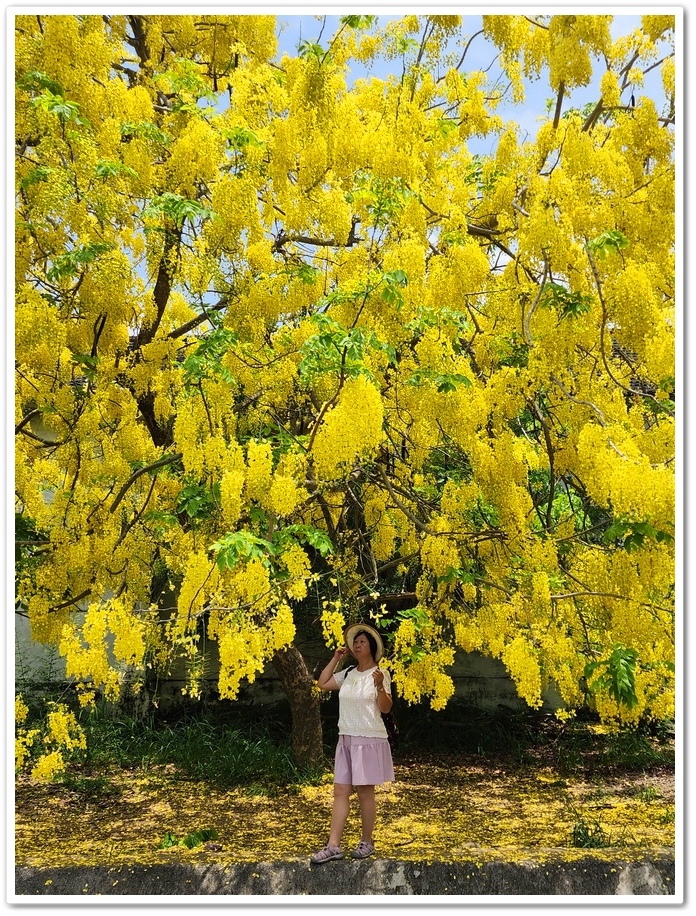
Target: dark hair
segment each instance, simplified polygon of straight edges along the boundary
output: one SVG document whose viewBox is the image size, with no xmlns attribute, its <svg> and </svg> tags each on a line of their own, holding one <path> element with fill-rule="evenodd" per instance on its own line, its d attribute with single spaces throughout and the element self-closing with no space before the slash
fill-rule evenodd
<svg viewBox="0 0 696 916">
<path fill-rule="evenodd" d="M 377 642 L 373 635 L 369 632 L 364 630 L 360 630 L 353 636 L 353 643 L 358 636 L 362 635 L 366 637 L 370 646 L 372 658 L 376 660 L 378 649 Z"/>
</svg>

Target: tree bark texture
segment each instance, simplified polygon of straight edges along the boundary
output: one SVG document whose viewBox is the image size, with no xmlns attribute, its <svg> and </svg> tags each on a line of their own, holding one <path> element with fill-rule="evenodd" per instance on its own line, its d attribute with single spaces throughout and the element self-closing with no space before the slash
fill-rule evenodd
<svg viewBox="0 0 696 916">
<path fill-rule="evenodd" d="M 323 758 L 323 737 L 320 712 L 321 698 L 314 687 L 314 681 L 302 655 L 295 647 L 291 646 L 276 653 L 273 658 L 273 663 L 290 704 L 292 722 L 291 747 L 294 760 L 299 766 L 308 767 L 320 764 Z"/>
</svg>

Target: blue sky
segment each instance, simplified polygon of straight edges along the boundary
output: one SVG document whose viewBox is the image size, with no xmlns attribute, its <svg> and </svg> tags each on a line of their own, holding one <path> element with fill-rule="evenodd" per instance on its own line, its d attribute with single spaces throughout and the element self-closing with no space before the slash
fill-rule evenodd
<svg viewBox="0 0 696 916">
<path fill-rule="evenodd" d="M 465 69 L 488 71 L 492 79 L 502 72 L 496 62 L 497 49 L 482 35 L 476 35 L 481 28 L 481 12 L 536 15 L 554 12 L 570 13 L 572 8 L 564 7 L 522 8 L 493 6 L 483 9 L 463 5 L 443 7 L 405 6 L 398 10 L 380 7 L 381 12 L 365 9 L 362 5 L 344 4 L 337 8 L 331 5 L 310 9 L 301 8 L 288 4 L 276 4 L 265 9 L 257 8 L 259 12 L 275 13 L 278 17 L 279 58 L 285 53 L 296 55 L 300 40 L 317 42 L 326 47 L 339 28 L 341 16 L 350 13 L 369 13 L 378 15 L 378 27 L 382 28 L 390 20 L 407 14 L 454 13 L 464 16 L 461 28 L 450 45 L 459 55 L 470 38 L 475 35 L 467 51 Z M 525 132 L 533 139 L 539 126 L 538 118 L 547 116 L 547 102 L 555 96 L 542 73 L 541 79 L 526 84 L 527 99 L 523 105 L 502 104 L 497 112 L 506 119 L 512 119 L 521 126 L 523 140 Z M 632 10 L 640 9 L 639 15 L 617 7 L 607 7 L 604 11 L 595 7 L 577 7 L 577 13 L 597 14 L 603 12 L 615 15 L 612 30 L 615 37 L 626 34 L 640 25 L 640 14 L 664 12 L 669 10 L 632 6 Z M 576 89 L 565 97 L 564 109 L 582 106 L 599 98 L 598 79 L 604 68 L 603 62 L 596 61 L 597 78 L 589 86 Z M 369 67 L 356 64 L 352 67 L 353 79 L 373 76 L 381 79 L 401 70 L 401 60 L 387 62 L 381 58 Z M 636 92 L 652 96 L 661 108 L 662 91 L 659 68 L 649 74 L 642 89 Z M 489 155 L 494 152 L 497 138 L 485 140 L 470 139 L 471 151 Z"/>
</svg>

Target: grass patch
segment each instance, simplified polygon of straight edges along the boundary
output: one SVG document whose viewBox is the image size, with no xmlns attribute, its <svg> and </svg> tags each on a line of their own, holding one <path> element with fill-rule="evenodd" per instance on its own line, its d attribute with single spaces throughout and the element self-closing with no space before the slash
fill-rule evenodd
<svg viewBox="0 0 696 916">
<path fill-rule="evenodd" d="M 108 777 L 101 775 L 95 777 L 67 771 L 56 778 L 56 782 L 74 794 L 87 801 L 109 798 L 119 794 L 119 790 Z"/>
<path fill-rule="evenodd" d="M 192 849 L 207 842 L 218 838 L 218 834 L 215 829 L 205 828 L 187 833 L 185 836 L 179 838 L 170 831 L 166 832 L 159 845 L 159 848 L 164 849 L 170 848 L 174 846 L 181 846 Z"/>
<path fill-rule="evenodd" d="M 579 817 L 572 827 L 569 845 L 575 848 L 592 849 L 597 849 L 621 847 L 632 845 L 634 841 L 629 840 L 626 835 L 626 827 L 622 828 L 618 836 L 614 836 L 611 832 L 604 827 L 598 819 Z"/>
<path fill-rule="evenodd" d="M 253 727 L 243 723 L 233 726 L 220 717 L 197 717 L 185 715 L 173 721 L 145 722 L 126 717 L 114 718 L 98 710 L 84 716 L 81 723 L 87 734 L 87 748 L 81 764 L 90 772 L 103 767 L 146 770 L 166 767 L 177 778 L 195 781 L 211 781 L 220 786 L 241 786 L 257 784 L 265 788 L 312 780 L 317 774 L 304 772 L 293 763 L 288 741 L 272 734 L 268 724 L 260 721 Z"/>
</svg>

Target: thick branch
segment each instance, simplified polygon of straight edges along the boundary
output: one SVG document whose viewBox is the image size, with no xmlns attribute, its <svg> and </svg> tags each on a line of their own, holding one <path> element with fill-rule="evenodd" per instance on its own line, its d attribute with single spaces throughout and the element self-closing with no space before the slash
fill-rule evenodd
<svg viewBox="0 0 696 916">
<path fill-rule="evenodd" d="M 383 482 L 396 507 L 415 525 L 418 530 L 430 535 L 433 534 L 423 522 L 422 522 L 405 506 L 400 502 L 394 490 L 384 469 L 378 465 L 378 469 Z"/>
<path fill-rule="evenodd" d="M 530 324 L 533 314 L 541 299 L 548 274 L 548 260 L 544 261 L 544 272 L 535 298 L 529 310 L 523 319 L 523 333 L 526 345 L 531 346 L 533 342 L 531 335 Z"/>
<path fill-rule="evenodd" d="M 88 597 L 91 593 L 91 588 L 88 588 L 78 595 L 58 605 L 49 608 L 49 612 L 55 612 L 76 604 L 84 598 Z"/>
<path fill-rule="evenodd" d="M 209 319 L 209 313 L 220 311 L 228 307 L 229 303 L 228 299 L 222 299 L 217 304 L 207 307 L 205 311 L 191 319 L 183 325 L 167 334 L 165 339 L 178 339 L 194 329 L 204 322 Z"/>
<path fill-rule="evenodd" d="M 179 460 L 183 457 L 182 453 L 176 453 L 160 459 L 152 464 L 140 469 L 133 473 L 123 486 L 117 495 L 109 510 L 110 514 L 114 512 L 124 497 L 127 492 L 140 476 L 146 473 L 160 469 Z"/>
<path fill-rule="evenodd" d="M 562 109 L 562 104 L 564 96 L 565 86 L 564 82 L 561 80 L 559 87 L 554 116 L 553 125 L 554 130 L 558 128 Z"/>
<path fill-rule="evenodd" d="M 549 464 L 549 491 L 546 515 L 546 529 L 550 531 L 552 520 L 552 510 L 555 493 L 554 451 L 549 429 L 541 411 L 536 401 L 529 402 L 541 426 L 546 447 Z"/>
<path fill-rule="evenodd" d="M 167 229 L 165 247 L 159 264 L 157 277 L 153 293 L 154 303 L 157 310 L 155 320 L 149 328 L 142 327 L 137 338 L 138 348 L 154 339 L 165 312 L 171 291 L 172 283 L 172 268 L 169 262 L 169 256 L 174 247 L 180 242 L 181 234 L 180 228 L 175 232 Z"/>
<path fill-rule="evenodd" d="M 364 241 L 356 236 L 355 229 L 358 221 L 354 218 L 352 222 L 351 229 L 345 243 L 336 239 L 324 239 L 292 233 L 281 232 L 276 239 L 273 245 L 272 251 L 280 251 L 284 245 L 290 242 L 309 245 L 317 247 L 351 247 L 358 242 Z"/>
<path fill-rule="evenodd" d="M 41 414 L 41 411 L 38 407 L 26 415 L 15 428 L 15 435 L 22 431 L 23 427 L 33 419 Z"/>
</svg>

